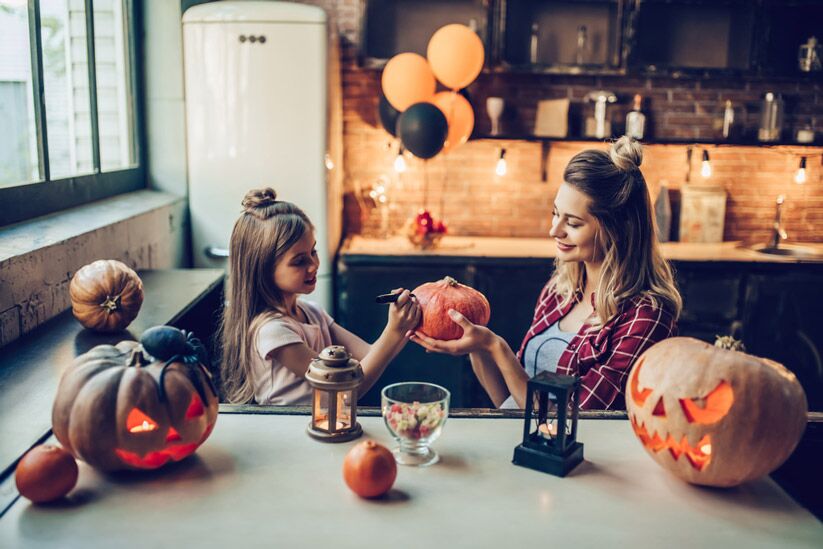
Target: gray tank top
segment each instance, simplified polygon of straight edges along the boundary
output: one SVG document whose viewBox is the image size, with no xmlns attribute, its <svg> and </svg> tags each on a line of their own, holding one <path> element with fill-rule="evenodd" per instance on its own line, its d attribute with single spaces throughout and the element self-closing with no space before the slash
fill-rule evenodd
<svg viewBox="0 0 823 549">
<path fill-rule="evenodd" d="M 546 329 L 529 340 L 523 354 L 523 363 L 527 374 L 531 377 L 543 371 L 556 372 L 560 357 L 576 334 L 575 332 L 566 332 L 559 329 L 559 322 L 555 322 Z M 499 406 L 503 408 L 517 408 L 514 398 L 510 396 Z"/>
</svg>

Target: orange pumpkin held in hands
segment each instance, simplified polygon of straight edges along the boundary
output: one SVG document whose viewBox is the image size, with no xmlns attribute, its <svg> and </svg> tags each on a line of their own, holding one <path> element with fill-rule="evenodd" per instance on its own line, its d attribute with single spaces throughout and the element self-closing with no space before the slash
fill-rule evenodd
<svg viewBox="0 0 823 549">
<path fill-rule="evenodd" d="M 644 448 L 657 463 L 680 478 L 694 484 L 723 487 L 734 486 L 770 473 L 787 459 L 799 442 L 807 421 L 807 403 L 804 391 L 794 374 L 776 362 L 737 351 L 715 347 L 693 338 L 677 337 L 664 340 L 652 346 L 640 356 L 631 370 L 626 389 L 626 403 L 631 426 Z"/>
<path fill-rule="evenodd" d="M 421 322 L 417 330 L 430 337 L 441 340 L 450 340 L 459 339 L 463 334 L 463 329 L 450 318 L 448 314 L 449 309 L 455 309 L 468 319 L 472 324 L 486 325 L 490 318 L 490 306 L 488 301 L 482 293 L 472 288 L 459 283 L 452 277 L 447 276 L 443 279 L 435 282 L 425 283 L 412 290 L 421 307 L 422 315 Z"/>
<path fill-rule="evenodd" d="M 35 503 L 43 503 L 53 501 L 63 497 L 74 488 L 78 479 L 78 467 L 73 455 L 58 446 L 43 444 L 35 447 L 25 454 L 16 467 L 15 476 L 16 485 L 20 494 Z"/>
<path fill-rule="evenodd" d="M 142 282 L 136 272 L 118 260 L 98 260 L 79 269 L 72 278 L 70 285 L 70 297 L 74 316 L 84 327 L 101 332 L 116 332 L 124 329 L 136 318 L 143 301 L 143 287 Z"/>
<path fill-rule="evenodd" d="M 355 445 L 345 456 L 343 464 L 343 473 L 344 479 L 349 488 L 361 497 L 368 498 L 378 497 L 388 492 L 393 485 L 397 474 L 397 467 L 394 456 L 388 449 L 372 440 L 366 440 Z"/>
</svg>

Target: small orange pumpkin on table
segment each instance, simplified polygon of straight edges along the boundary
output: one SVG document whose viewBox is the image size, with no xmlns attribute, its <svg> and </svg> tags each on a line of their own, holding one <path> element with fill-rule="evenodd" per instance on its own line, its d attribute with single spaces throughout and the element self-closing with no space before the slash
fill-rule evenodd
<svg viewBox="0 0 823 549">
<path fill-rule="evenodd" d="M 72 278 L 69 289 L 73 315 L 84 327 L 101 332 L 116 332 L 124 329 L 136 318 L 144 298 L 142 282 L 136 272 L 120 261 L 114 260 L 98 260 L 79 269 Z"/>
<path fill-rule="evenodd" d="M 114 471 L 124 469 L 155 469 L 190 456 L 208 438 L 216 422 L 218 410 L 218 395 L 206 366 L 207 356 L 201 344 L 189 334 L 169 326 L 158 326 L 146 331 L 141 338 L 141 343 L 124 341 L 115 345 L 101 345 L 78 357 L 61 377 L 52 412 L 53 432 L 62 445 L 76 457 L 103 471 Z"/>
<path fill-rule="evenodd" d="M 448 314 L 449 309 L 455 309 L 473 323 L 486 326 L 490 318 L 490 306 L 486 297 L 480 292 L 468 286 L 461 284 L 451 277 L 447 276 L 441 280 L 422 284 L 413 290 L 422 311 L 421 321 L 417 330 L 434 339 L 447 340 L 459 339 L 463 333 L 463 329 L 450 318 Z"/>
<path fill-rule="evenodd" d="M 687 482 L 702 485 L 724 487 L 735 486 L 770 473 L 786 460 L 798 444 L 807 423 L 807 403 L 805 394 L 795 375 L 779 363 L 722 347 L 729 339 L 722 338 L 718 347 L 692 338 L 676 337 L 658 342 L 640 356 L 630 372 L 626 393 L 627 410 L 633 430 L 648 454 L 661 466 Z"/>
<path fill-rule="evenodd" d="M 15 483 L 20 494 L 35 503 L 45 503 L 57 500 L 68 494 L 77 483 L 79 472 L 77 464 L 73 456 L 62 448 L 49 444 L 43 444 L 34 447 L 25 454 L 18 463 L 15 470 Z"/>
</svg>

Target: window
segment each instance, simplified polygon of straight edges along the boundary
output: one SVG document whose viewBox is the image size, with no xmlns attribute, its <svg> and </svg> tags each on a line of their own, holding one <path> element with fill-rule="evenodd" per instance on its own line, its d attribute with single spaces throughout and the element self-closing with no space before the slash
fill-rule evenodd
<svg viewBox="0 0 823 549">
<path fill-rule="evenodd" d="M 135 3 L 131 0 L 0 0 L 0 226 L 142 187 L 145 179 L 140 153 L 141 131 L 138 104 L 137 32 Z"/>
</svg>

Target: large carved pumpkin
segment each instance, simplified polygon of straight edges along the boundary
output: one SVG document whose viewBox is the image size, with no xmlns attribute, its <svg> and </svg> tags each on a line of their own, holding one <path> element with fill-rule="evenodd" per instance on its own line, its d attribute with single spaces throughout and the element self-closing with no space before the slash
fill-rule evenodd
<svg viewBox="0 0 823 549">
<path fill-rule="evenodd" d="M 101 345 L 78 357 L 64 373 L 59 384 L 52 415 L 54 434 L 66 449 L 78 458 L 101 470 L 108 471 L 123 469 L 154 469 L 173 461 L 180 461 L 194 452 L 209 436 L 217 419 L 218 397 L 210 376 L 204 365 L 205 352 L 197 340 L 172 327 L 163 326 L 149 329 L 141 339 L 142 345 L 132 341 L 124 341 L 115 345 Z"/>
<path fill-rule="evenodd" d="M 795 376 L 783 366 L 773 361 L 737 351 L 722 349 L 692 338 L 678 337 L 664 340 L 651 347 L 637 360 L 629 375 L 626 399 L 628 413 L 633 430 L 646 450 L 661 466 L 690 483 L 721 487 L 734 486 L 770 473 L 786 460 L 799 442 L 807 421 L 807 403 L 804 391 Z"/>
<path fill-rule="evenodd" d="M 474 324 L 486 325 L 490 318 L 490 306 L 486 297 L 480 292 L 468 286 L 459 283 L 453 278 L 448 276 L 443 279 L 435 282 L 425 283 L 412 290 L 421 307 L 422 315 L 420 323 L 417 329 L 429 337 L 442 340 L 452 340 L 461 338 L 464 330 L 450 318 L 448 314 L 449 309 L 455 309 Z"/>
<path fill-rule="evenodd" d="M 143 285 L 138 275 L 131 268 L 117 260 L 98 260 L 79 269 L 72 278 L 70 285 L 70 297 L 74 316 L 84 327 L 101 332 L 115 332 L 124 329 L 136 318 L 143 301 Z"/>
</svg>

